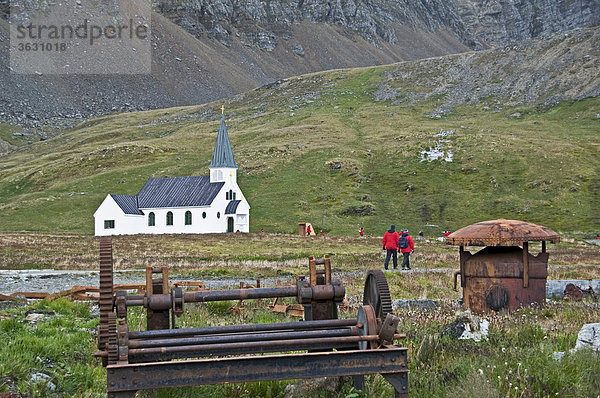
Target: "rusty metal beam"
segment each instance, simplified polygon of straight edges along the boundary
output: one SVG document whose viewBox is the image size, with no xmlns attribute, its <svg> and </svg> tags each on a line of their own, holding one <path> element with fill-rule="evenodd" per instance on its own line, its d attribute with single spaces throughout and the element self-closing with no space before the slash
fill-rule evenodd
<svg viewBox="0 0 600 398">
<path fill-rule="evenodd" d="M 188 361 L 161 362 L 121 365 L 108 365 L 107 370 L 107 388 L 109 393 L 123 392 L 168 387 L 178 387 L 225 383 L 236 383 L 318 377 L 372 374 L 377 373 L 384 374 L 407 373 L 407 348 L 392 346 L 384 349 L 344 351 L 246 357 L 238 358 L 224 358 Z M 402 388 L 402 379 L 407 383 L 407 378 L 393 378 L 395 389 Z"/>
<path fill-rule="evenodd" d="M 168 273 L 168 268 L 167 266 L 163 266 L 161 270 L 162 284 L 162 291 L 163 293 L 167 293 L 169 292 Z"/>
<path fill-rule="evenodd" d="M 528 248 L 529 246 L 528 242 L 523 242 L 523 288 L 527 288 L 529 285 L 529 252 Z"/>
<path fill-rule="evenodd" d="M 152 283 L 152 267 L 148 266 L 147 268 L 146 266 L 146 293 L 149 297 L 150 296 L 153 294 Z"/>
</svg>

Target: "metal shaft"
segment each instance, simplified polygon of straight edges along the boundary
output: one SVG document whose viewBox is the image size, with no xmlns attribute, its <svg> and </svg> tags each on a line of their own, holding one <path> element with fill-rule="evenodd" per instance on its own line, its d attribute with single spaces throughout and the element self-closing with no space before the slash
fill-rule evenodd
<svg viewBox="0 0 600 398">
<path fill-rule="evenodd" d="M 169 337 L 184 336 L 235 333 L 246 333 L 289 330 L 311 330 L 350 326 L 356 326 L 358 321 L 355 317 L 348 319 L 325 320 L 315 321 L 286 322 L 266 324 L 257 324 L 235 325 L 191 328 L 178 329 L 129 332 L 129 339 L 143 339 Z"/>
<path fill-rule="evenodd" d="M 376 341 L 380 338 L 376 335 L 362 336 L 330 337 L 310 340 L 304 339 L 297 339 L 278 341 L 264 341 L 221 344 L 194 345 L 129 349 L 129 355 L 133 357 L 140 355 L 181 353 L 185 352 L 191 354 L 188 356 L 225 355 L 238 355 L 241 353 L 261 353 L 285 351 L 294 351 L 324 349 L 334 349 L 354 347 L 358 347 L 358 341 Z"/>
<path fill-rule="evenodd" d="M 182 337 L 170 339 L 146 340 L 130 340 L 128 346 L 130 349 L 135 348 L 142 348 L 176 346 L 237 343 L 245 342 L 274 341 L 300 339 L 315 339 L 331 337 L 358 336 L 358 329 L 356 326 L 342 329 L 317 330 L 311 331 L 297 331 L 293 332 L 287 331 L 283 332 L 244 334 L 224 335 L 197 337 Z"/>
<path fill-rule="evenodd" d="M 297 286 L 283 286 L 285 287 L 264 288 L 240 289 L 206 291 L 188 292 L 184 293 L 184 298 L 185 302 L 203 302 L 214 301 L 237 300 L 282 297 L 293 297 L 297 296 Z"/>
</svg>

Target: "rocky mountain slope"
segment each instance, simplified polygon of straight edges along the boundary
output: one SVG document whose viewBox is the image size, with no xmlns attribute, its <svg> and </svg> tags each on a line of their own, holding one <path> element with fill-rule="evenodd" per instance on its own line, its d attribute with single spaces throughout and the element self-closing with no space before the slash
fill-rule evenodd
<svg viewBox="0 0 600 398">
<path fill-rule="evenodd" d="M 149 177 L 197 175 L 207 174 L 223 102 L 238 169 L 239 183 L 251 205 L 251 231 L 293 232 L 299 221 L 320 222 L 325 207 L 325 227 L 328 234 L 355 234 L 361 224 L 369 231 L 384 231 L 393 220 L 414 232 L 433 224 L 451 230 L 480 220 L 504 217 L 534 221 L 558 231 L 595 233 L 600 213 L 600 136 L 600 27 L 530 41 L 514 46 L 382 66 L 329 71 L 293 77 L 213 103 L 197 106 L 108 115 L 84 122 L 45 141 L 22 144 L 0 159 L 0 229 L 92 233 L 92 214 L 108 193 L 135 194 Z"/>
<path fill-rule="evenodd" d="M 244 0 L 154 0 L 152 74 L 135 76 L 95 76 L 19 75 L 9 71 L 8 34 L 8 0 L 0 1 L 0 121 L 27 127 L 38 127 L 50 121 L 52 126 L 70 125 L 84 118 L 116 112 L 205 103 L 236 94 L 284 77 L 330 69 L 385 64 L 405 60 L 413 60 L 498 46 L 567 29 L 600 25 L 600 0 L 536 0 L 532 1 L 498 0 L 480 2 L 472 0 L 290 0 Z M 43 138 L 48 132 L 37 130 Z"/>
<path fill-rule="evenodd" d="M 452 111 L 452 107 L 467 104 L 483 104 L 488 109 L 499 111 L 503 108 L 524 105 L 535 105 L 544 108 L 567 100 L 571 101 L 600 96 L 600 28 L 557 34 L 544 39 L 529 39 L 507 47 L 416 61 L 399 63 L 393 68 L 385 72 L 385 78 L 374 94 L 375 100 L 391 100 L 394 104 L 419 102 L 436 97 L 440 105 L 428 116 L 438 118 Z"/>
<path fill-rule="evenodd" d="M 332 1 L 314 0 L 271 1 L 249 0 L 241 2 L 234 0 L 153 0 L 157 9 L 197 37 L 208 36 L 228 46 L 237 38 L 245 44 L 259 47 L 270 52 L 281 42 L 294 39 L 293 25 L 306 21 L 341 26 L 357 33 L 374 45 L 384 42 L 395 44 L 406 40 L 411 31 L 426 31 L 434 33 L 448 30 L 472 50 L 506 45 L 516 41 L 550 35 L 557 32 L 600 25 L 600 0 L 587 0 L 575 2 L 571 0 L 535 0 L 531 1 L 509 0 L 336 0 Z M 413 43 L 416 48 L 420 45 L 418 41 Z"/>
</svg>

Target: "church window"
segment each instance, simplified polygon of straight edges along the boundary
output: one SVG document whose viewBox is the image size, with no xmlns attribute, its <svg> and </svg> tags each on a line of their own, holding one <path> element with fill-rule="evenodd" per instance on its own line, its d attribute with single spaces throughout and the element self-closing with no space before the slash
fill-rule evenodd
<svg viewBox="0 0 600 398">
<path fill-rule="evenodd" d="M 114 229 L 115 227 L 115 220 L 104 220 L 104 229 Z"/>
<path fill-rule="evenodd" d="M 217 218 L 220 219 L 220 212 L 217 212 Z"/>
<path fill-rule="evenodd" d="M 170 225 L 169 226 L 173 225 L 173 214 L 170 210 L 166 215 L 166 225 Z"/>
<path fill-rule="evenodd" d="M 185 225 L 192 225 L 192 215 L 191 211 L 186 211 L 185 216 Z"/>
<path fill-rule="evenodd" d="M 203 212 L 202 214 L 202 218 L 205 219 L 206 217 L 206 212 Z"/>
<path fill-rule="evenodd" d="M 233 192 L 233 200 L 236 200 L 236 194 L 237 193 Z"/>
<path fill-rule="evenodd" d="M 154 212 L 150 212 L 148 215 L 148 226 L 155 226 L 155 214 Z"/>
</svg>

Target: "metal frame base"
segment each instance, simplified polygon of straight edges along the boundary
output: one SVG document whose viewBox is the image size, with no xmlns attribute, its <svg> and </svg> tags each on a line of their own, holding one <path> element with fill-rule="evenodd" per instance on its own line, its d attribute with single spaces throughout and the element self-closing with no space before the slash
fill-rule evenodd
<svg viewBox="0 0 600 398">
<path fill-rule="evenodd" d="M 309 353 L 282 355 L 254 356 L 233 358 L 222 358 L 180 361 L 108 365 L 107 370 L 108 397 L 124 397 L 133 396 L 137 390 L 174 387 L 196 386 L 212 384 L 235 383 L 333 376 L 353 376 L 380 373 L 395 387 L 397 397 L 408 397 L 408 381 L 407 348 L 392 346 L 378 349 Z"/>
</svg>

